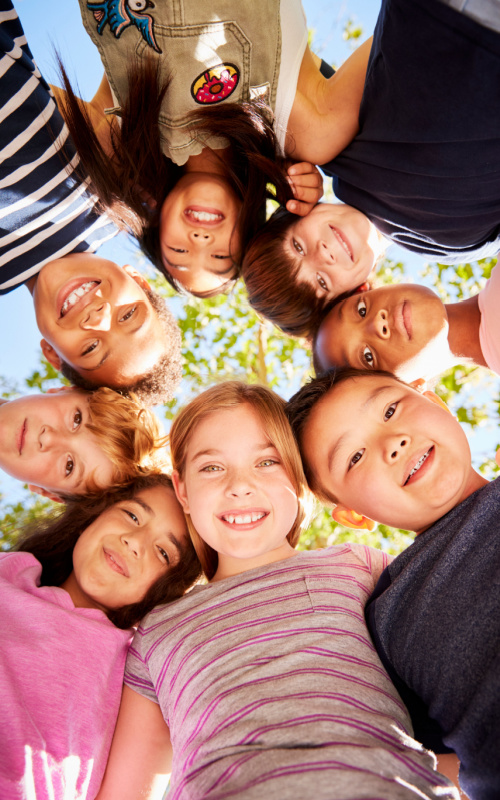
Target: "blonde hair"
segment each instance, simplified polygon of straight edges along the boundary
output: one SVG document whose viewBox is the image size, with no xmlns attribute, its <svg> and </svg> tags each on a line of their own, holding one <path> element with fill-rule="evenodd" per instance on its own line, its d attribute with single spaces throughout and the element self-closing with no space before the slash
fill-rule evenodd
<svg viewBox="0 0 500 800">
<path fill-rule="evenodd" d="M 119 486 L 142 476 L 167 471 L 169 466 L 168 455 L 166 448 L 167 439 L 157 418 L 151 410 L 144 407 L 134 394 L 126 397 L 107 387 L 102 387 L 92 392 L 84 392 L 88 397 L 89 422 L 85 426 L 98 440 L 103 453 L 110 459 L 114 468 L 113 486 Z M 96 490 L 97 486 L 91 485 L 86 488 L 92 492 Z"/>
<path fill-rule="evenodd" d="M 257 414 L 267 435 L 281 457 L 285 470 L 295 489 L 298 502 L 298 512 L 294 523 L 286 538 L 292 547 L 296 546 L 301 532 L 309 522 L 312 509 L 313 499 L 307 485 L 298 448 L 284 411 L 286 404 L 283 399 L 266 387 L 258 385 L 251 385 L 236 381 L 227 381 L 208 389 L 193 400 L 178 414 L 171 427 L 169 438 L 173 468 L 178 472 L 180 479 L 184 478 L 188 445 L 196 427 L 209 416 L 218 411 L 231 409 L 247 403 Z M 188 514 L 187 525 L 197 554 L 207 578 L 211 579 L 217 570 L 218 562 L 217 552 L 202 540 Z"/>
</svg>

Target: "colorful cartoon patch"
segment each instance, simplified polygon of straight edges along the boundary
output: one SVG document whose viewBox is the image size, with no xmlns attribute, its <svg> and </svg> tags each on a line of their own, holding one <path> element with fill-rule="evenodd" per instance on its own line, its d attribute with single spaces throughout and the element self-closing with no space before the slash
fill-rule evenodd
<svg viewBox="0 0 500 800">
<path fill-rule="evenodd" d="M 211 104 L 219 102 L 227 98 L 232 94 L 239 82 L 239 72 L 237 67 L 229 63 L 224 64 L 220 64 L 205 71 L 195 79 L 191 87 L 191 93 L 195 101 L 200 104 Z"/>
<path fill-rule="evenodd" d="M 149 14 L 143 13 L 146 8 L 154 8 L 154 3 L 149 0 L 103 0 L 96 2 L 88 1 L 87 8 L 92 12 L 97 24 L 97 33 L 102 36 L 107 23 L 117 40 L 126 28 L 134 26 L 139 30 L 147 44 L 158 53 L 162 52 L 156 42 L 154 35 L 154 20 Z"/>
</svg>

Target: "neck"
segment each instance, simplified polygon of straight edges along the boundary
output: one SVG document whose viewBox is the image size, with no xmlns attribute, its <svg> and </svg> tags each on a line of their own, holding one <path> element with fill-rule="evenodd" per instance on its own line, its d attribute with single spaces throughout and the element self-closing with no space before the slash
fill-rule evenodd
<svg viewBox="0 0 500 800">
<path fill-rule="evenodd" d="M 92 608 L 102 610 L 106 614 L 106 609 L 96 603 L 89 597 L 85 593 L 80 586 L 77 581 L 74 571 L 72 571 L 69 577 L 61 584 L 60 588 L 64 589 L 70 596 L 73 603 L 76 608 Z"/>
<path fill-rule="evenodd" d="M 241 559 L 221 553 L 218 554 L 218 568 L 211 582 L 215 582 L 244 573 L 249 570 L 279 561 L 287 559 L 296 555 L 296 551 L 286 539 L 280 546 L 266 553 L 251 558 Z"/>
<path fill-rule="evenodd" d="M 478 297 L 474 296 L 466 300 L 456 303 L 445 305 L 448 318 L 449 329 L 448 334 L 448 341 L 451 352 L 458 358 L 466 358 L 481 366 L 487 366 L 480 345 L 479 332 L 481 317 L 478 302 Z"/>
</svg>

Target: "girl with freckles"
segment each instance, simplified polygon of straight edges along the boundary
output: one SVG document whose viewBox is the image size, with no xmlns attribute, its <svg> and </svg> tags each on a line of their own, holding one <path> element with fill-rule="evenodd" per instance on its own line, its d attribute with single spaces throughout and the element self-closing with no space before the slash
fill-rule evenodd
<svg viewBox="0 0 500 800">
<path fill-rule="evenodd" d="M 299 533 L 307 524 L 310 499 L 297 447 L 284 413 L 284 401 L 265 387 L 229 382 L 211 388 L 192 401 L 174 421 L 170 436 L 175 490 L 187 517 L 189 530 L 208 582 L 172 604 L 158 606 L 142 620 L 127 658 L 123 698 L 108 765 L 98 800 L 162 798 L 166 774 L 171 771 L 169 798 L 221 798 L 305 798 L 314 786 L 314 798 L 327 800 L 357 797 L 411 798 L 458 797 L 446 778 L 435 771 L 434 757 L 413 741 L 407 713 L 376 655 L 364 624 L 363 607 L 388 559 L 381 551 L 358 545 L 338 545 L 324 550 L 296 552 Z"/>
</svg>

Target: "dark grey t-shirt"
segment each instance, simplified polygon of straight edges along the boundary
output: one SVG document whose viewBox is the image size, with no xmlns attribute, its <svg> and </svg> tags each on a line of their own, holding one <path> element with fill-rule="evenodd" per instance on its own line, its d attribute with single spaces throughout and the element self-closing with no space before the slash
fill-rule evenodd
<svg viewBox="0 0 500 800">
<path fill-rule="evenodd" d="M 442 752 L 448 748 L 456 752 L 461 762 L 460 781 L 472 800 L 491 800 L 500 796 L 500 480 L 496 480 L 477 491 L 418 537 L 415 542 L 385 569 L 366 608 L 368 625 L 380 656 L 410 710 L 416 736 L 427 746 Z M 439 733 L 446 747 L 439 747 Z M 426 720 L 427 711 L 431 721 Z"/>
</svg>

